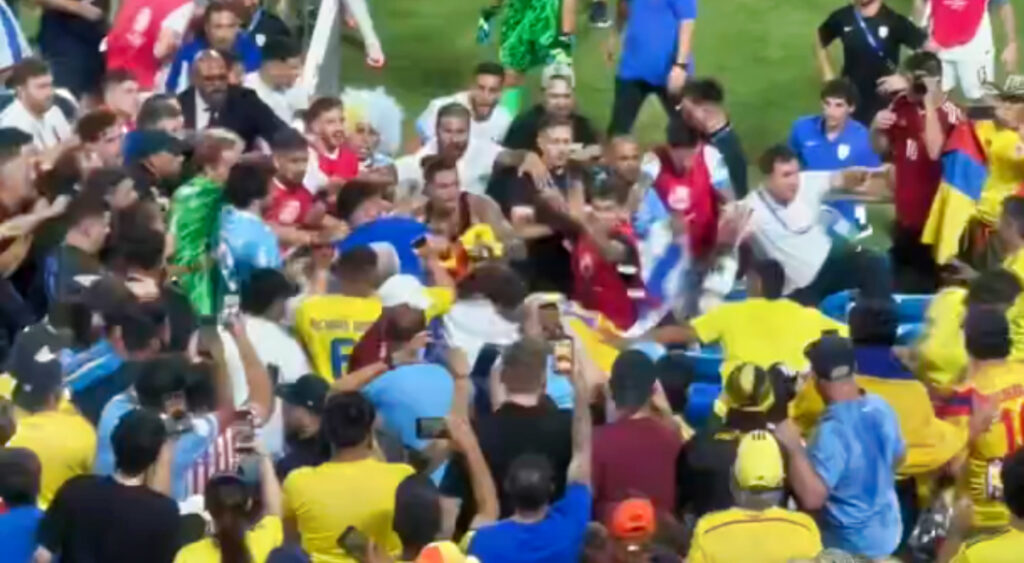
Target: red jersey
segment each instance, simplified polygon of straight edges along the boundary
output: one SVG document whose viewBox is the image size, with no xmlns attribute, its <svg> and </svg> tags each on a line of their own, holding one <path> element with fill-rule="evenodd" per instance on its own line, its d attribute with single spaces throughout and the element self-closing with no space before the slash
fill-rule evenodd
<svg viewBox="0 0 1024 563">
<path fill-rule="evenodd" d="M 303 224 L 314 205 L 313 195 L 301 184 L 289 187 L 280 182 L 276 177 L 271 183 L 270 205 L 264 212 L 263 217 L 267 222 L 288 226 L 294 226 Z"/>
<path fill-rule="evenodd" d="M 924 110 L 905 96 L 900 96 L 893 101 L 890 108 L 896 115 L 896 121 L 887 132 L 896 176 L 895 199 L 896 220 L 899 225 L 911 229 L 922 230 L 926 222 L 942 176 L 942 160 L 932 160 L 928 155 L 924 142 Z M 939 109 L 939 119 L 947 136 L 960 118 L 959 109 L 948 100 Z"/>
<path fill-rule="evenodd" d="M 654 188 L 669 211 L 683 218 L 687 226 L 690 250 L 696 258 L 700 258 L 708 255 L 714 248 L 717 236 L 718 212 L 715 190 L 704 154 L 705 145 L 702 143 L 698 146 L 692 167 L 680 173 L 676 171 L 666 148 L 657 148 L 654 152 L 660 162 L 660 170 L 653 183 Z"/>
<path fill-rule="evenodd" d="M 125 0 L 120 5 L 107 37 L 107 49 L 106 56 L 108 69 L 126 69 L 132 72 L 142 90 L 153 91 L 156 74 L 160 69 L 161 64 L 154 55 L 154 48 L 164 20 L 177 9 L 189 3 L 189 0 Z"/>
<path fill-rule="evenodd" d="M 950 48 L 964 45 L 971 41 L 977 33 L 985 14 L 990 0 L 931 0 L 932 22 L 932 34 L 935 41 L 941 48 Z"/>
<path fill-rule="evenodd" d="M 609 237 L 627 245 L 628 250 L 626 259 L 622 263 L 616 264 L 605 259 L 592 239 L 585 235 L 580 236 L 573 245 L 572 266 L 574 277 L 574 300 L 586 309 L 601 313 L 621 330 L 628 330 L 638 319 L 637 301 L 647 298 L 640 275 L 637 241 L 631 227 L 626 223 L 615 228 Z"/>
<path fill-rule="evenodd" d="M 359 158 L 357 153 L 343 146 L 337 149 L 331 154 L 323 153 L 316 151 L 319 169 L 327 176 L 328 180 L 338 179 L 347 180 L 354 178 L 359 174 Z"/>
</svg>

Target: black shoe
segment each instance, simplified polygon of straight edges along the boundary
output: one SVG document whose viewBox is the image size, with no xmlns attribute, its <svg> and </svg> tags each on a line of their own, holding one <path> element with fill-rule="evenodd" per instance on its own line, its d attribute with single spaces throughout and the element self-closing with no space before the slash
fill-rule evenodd
<svg viewBox="0 0 1024 563">
<path fill-rule="evenodd" d="M 597 28 L 606 28 L 612 26 L 612 21 L 609 16 L 608 3 L 604 0 L 595 0 L 590 4 L 589 17 L 590 25 Z"/>
</svg>

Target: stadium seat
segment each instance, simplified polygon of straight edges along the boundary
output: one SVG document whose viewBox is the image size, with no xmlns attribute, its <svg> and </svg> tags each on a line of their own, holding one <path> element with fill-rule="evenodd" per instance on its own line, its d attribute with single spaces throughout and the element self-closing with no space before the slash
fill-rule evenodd
<svg viewBox="0 0 1024 563">
<path fill-rule="evenodd" d="M 721 385 L 717 384 L 695 382 L 690 385 L 688 392 L 688 398 L 684 415 L 687 421 L 693 428 L 698 429 L 704 426 L 708 418 L 712 413 L 714 403 L 721 392 Z"/>
<path fill-rule="evenodd" d="M 924 329 L 924 323 L 917 322 L 919 323 L 908 323 L 899 325 L 897 332 L 897 336 L 896 343 L 899 345 L 909 345 L 914 343 L 922 333 Z"/>
<path fill-rule="evenodd" d="M 899 324 L 915 324 L 923 322 L 927 310 L 934 295 L 928 294 L 897 294 L 892 297 L 896 303 L 898 320 Z"/>
</svg>

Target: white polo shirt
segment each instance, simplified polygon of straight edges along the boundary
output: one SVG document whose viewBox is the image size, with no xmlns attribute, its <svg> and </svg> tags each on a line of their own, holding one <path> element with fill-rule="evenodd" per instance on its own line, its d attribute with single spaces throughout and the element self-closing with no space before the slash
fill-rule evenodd
<svg viewBox="0 0 1024 563">
<path fill-rule="evenodd" d="M 12 127 L 23 131 L 32 136 L 35 146 L 40 149 L 48 149 L 56 146 L 72 137 L 72 129 L 64 115 L 56 105 L 52 105 L 40 118 L 29 112 L 20 100 L 16 99 L 0 113 L 0 127 Z"/>
<path fill-rule="evenodd" d="M 310 101 L 310 92 L 298 81 L 289 88 L 281 90 L 273 88 L 265 83 L 257 71 L 246 75 L 243 85 L 255 91 L 260 99 L 286 124 L 294 125 L 297 119 L 296 113 L 307 109 Z"/>
<path fill-rule="evenodd" d="M 831 188 L 831 172 L 801 172 L 800 177 L 800 186 L 794 199 L 787 205 L 780 204 L 773 199 L 763 186 L 752 192 L 743 200 L 752 211 L 750 226 L 754 242 L 765 257 L 778 261 L 786 272 L 785 294 L 804 287 L 813 281 L 822 267 L 832 247 L 832 242 L 820 220 L 820 209 L 824 198 Z"/>
<path fill-rule="evenodd" d="M 475 117 L 471 120 L 470 135 L 476 139 L 487 140 L 501 144 L 514 118 L 507 109 L 497 104 L 486 120 L 476 120 Z M 453 95 L 436 98 L 430 102 L 416 122 L 417 131 L 422 141 L 427 142 L 433 140 L 436 136 L 436 121 L 438 111 L 447 104 L 457 103 L 472 111 L 468 92 L 460 92 Z"/>
<path fill-rule="evenodd" d="M 479 195 L 484 195 L 498 155 L 505 149 L 496 143 L 486 140 L 481 140 L 470 137 L 463 155 L 457 162 L 457 169 L 462 190 Z M 437 139 L 430 141 L 415 153 L 398 158 L 394 163 L 399 191 L 397 195 L 404 196 L 421 193 L 424 186 L 422 163 L 423 157 L 437 155 Z"/>
</svg>

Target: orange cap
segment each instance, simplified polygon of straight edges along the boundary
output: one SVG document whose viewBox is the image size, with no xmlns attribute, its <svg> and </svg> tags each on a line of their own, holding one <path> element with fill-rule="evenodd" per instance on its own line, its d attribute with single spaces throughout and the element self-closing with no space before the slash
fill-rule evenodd
<svg viewBox="0 0 1024 563">
<path fill-rule="evenodd" d="M 645 540 L 651 537 L 656 530 L 655 513 L 654 507 L 650 500 L 645 498 L 632 498 L 623 501 L 616 505 L 612 512 L 609 525 L 609 531 L 614 538 L 625 540 Z"/>
</svg>

